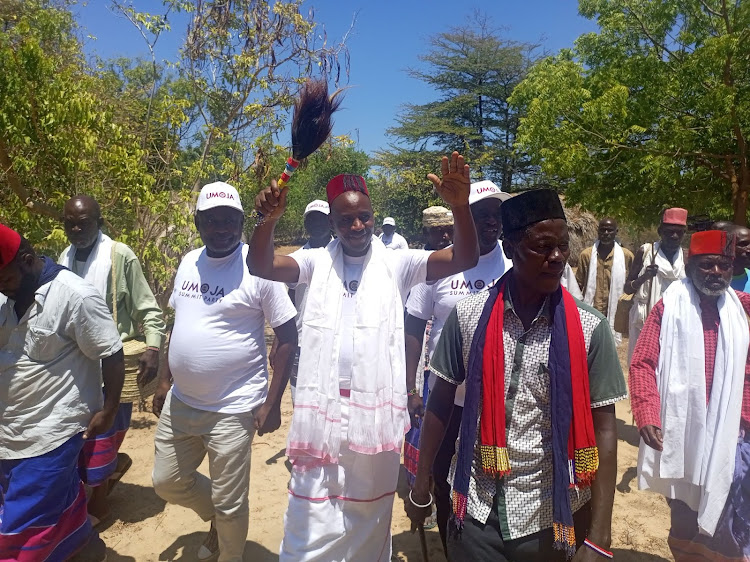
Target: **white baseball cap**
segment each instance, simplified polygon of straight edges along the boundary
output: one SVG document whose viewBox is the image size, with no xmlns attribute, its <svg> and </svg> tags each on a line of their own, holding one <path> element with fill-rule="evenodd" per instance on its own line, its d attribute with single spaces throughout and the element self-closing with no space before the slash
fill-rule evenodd
<svg viewBox="0 0 750 562">
<path fill-rule="evenodd" d="M 329 204 L 325 201 L 321 200 L 314 200 L 307 205 L 304 212 L 303 218 L 307 216 L 310 212 L 317 211 L 329 216 L 330 210 Z"/>
<path fill-rule="evenodd" d="M 511 197 L 509 193 L 504 192 L 490 180 L 485 180 L 473 183 L 472 183 L 470 187 L 469 204 L 472 205 L 484 199 L 492 197 L 505 201 Z"/>
<path fill-rule="evenodd" d="M 385 217 L 382 224 L 383 226 L 388 225 L 394 226 L 396 225 L 395 220 L 391 217 Z"/>
<path fill-rule="evenodd" d="M 201 190 L 198 199 L 196 209 L 198 211 L 205 211 L 216 207 L 223 206 L 230 207 L 244 213 L 239 194 L 236 188 L 224 182 L 215 182 L 205 185 Z"/>
</svg>

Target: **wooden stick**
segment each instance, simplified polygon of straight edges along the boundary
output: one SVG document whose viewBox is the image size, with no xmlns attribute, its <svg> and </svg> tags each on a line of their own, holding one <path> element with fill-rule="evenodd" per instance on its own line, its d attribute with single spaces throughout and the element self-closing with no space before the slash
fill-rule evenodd
<svg viewBox="0 0 750 562">
<path fill-rule="evenodd" d="M 422 554 L 423 562 L 429 562 L 429 558 L 425 531 L 423 522 L 418 525 L 418 529 Z"/>
</svg>

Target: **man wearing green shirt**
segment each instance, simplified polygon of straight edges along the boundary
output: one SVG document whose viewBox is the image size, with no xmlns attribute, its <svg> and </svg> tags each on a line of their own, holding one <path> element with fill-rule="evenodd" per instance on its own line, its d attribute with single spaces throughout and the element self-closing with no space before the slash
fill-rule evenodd
<svg viewBox="0 0 750 562">
<path fill-rule="evenodd" d="M 466 382 L 466 394 L 457 449 L 449 475 L 453 498 L 453 528 L 448 537 L 448 558 L 453 562 L 484 560 L 515 561 L 592 561 L 611 556 L 611 518 L 617 469 L 616 456 L 617 442 L 614 403 L 628 396 L 610 327 L 601 313 L 560 289 L 560 282 L 570 251 L 566 218 L 556 192 L 536 189 L 511 198 L 501 206 L 504 251 L 514 265 L 491 289 L 464 298 L 449 315 L 429 366 L 438 378 L 429 398 L 423 425 L 416 479 L 406 503 L 407 514 L 416 524 L 425 519 L 432 499 L 429 489 L 430 469 L 450 418 L 457 385 Z"/>
<path fill-rule="evenodd" d="M 129 247 L 113 240 L 100 231 L 103 221 L 100 208 L 96 200 L 89 196 L 79 195 L 67 200 L 63 212 L 64 228 L 71 245 L 62 252 L 58 261 L 76 274 L 93 284 L 105 300 L 116 321 L 117 328 L 123 342 L 139 336 L 141 328 L 148 348 L 140 357 L 138 380 L 142 385 L 156 378 L 159 361 L 159 353 L 165 330 L 163 315 L 146 280 L 137 257 Z M 83 451 L 86 464 L 86 483 L 94 489 L 87 508 L 96 523 L 109 514 L 106 497 L 111 485 L 119 479 L 132 463 L 127 454 L 117 453 L 131 422 L 132 403 L 120 404 L 115 424 L 110 431 L 86 442 Z"/>
</svg>

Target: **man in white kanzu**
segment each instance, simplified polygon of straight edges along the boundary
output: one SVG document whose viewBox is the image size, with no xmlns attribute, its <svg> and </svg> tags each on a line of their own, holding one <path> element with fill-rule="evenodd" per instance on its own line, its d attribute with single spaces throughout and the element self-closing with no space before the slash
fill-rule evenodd
<svg viewBox="0 0 750 562">
<path fill-rule="evenodd" d="M 225 183 L 217 182 L 202 187 L 198 200 L 194 222 L 205 246 L 187 253 L 179 266 L 170 303 L 175 312 L 175 321 L 170 340 L 167 368 L 160 375 L 154 402 L 154 412 L 159 418 L 155 439 L 155 458 L 152 478 L 156 493 L 165 500 L 192 509 L 205 521 L 211 521 L 211 529 L 197 556 L 198 560 L 241 561 L 248 530 L 249 512 L 248 496 L 251 444 L 255 431 L 262 435 L 280 428 L 280 403 L 297 343 L 296 311 L 283 286 L 250 275 L 245 265 L 249 247 L 240 241 L 245 218 L 237 189 Z M 277 374 L 268 385 L 264 326 L 267 320 L 279 341 L 275 360 Z M 208 453 L 210 479 L 196 471 Z"/>
<path fill-rule="evenodd" d="M 657 231 L 661 238 L 657 242 L 643 244 L 636 253 L 623 289 L 625 294 L 633 294 L 633 302 L 629 318 L 629 336 L 628 363 L 630 363 L 639 335 L 650 312 L 661 297 L 664 291 L 674 282 L 685 278 L 685 262 L 681 244 L 687 230 L 688 211 L 681 208 L 669 208 L 664 211 L 660 225 Z"/>
<path fill-rule="evenodd" d="M 391 517 L 404 435 L 410 426 L 407 410 L 403 316 L 404 301 L 410 289 L 420 283 L 445 277 L 476 266 L 478 255 L 477 241 L 469 206 L 469 167 L 457 152 L 442 159 L 442 180 L 433 174 L 428 177 L 453 212 L 455 224 L 454 246 L 439 251 L 409 250 L 391 252 L 372 234 L 374 225 L 372 207 L 364 178 L 353 175 L 337 175 L 327 185 L 331 224 L 337 238 L 324 249 L 307 251 L 296 257 L 274 255 L 274 230 L 286 207 L 287 190 L 272 184 L 256 197 L 256 208 L 265 216 L 265 222 L 256 227 L 251 240 L 248 267 L 253 274 L 278 281 L 309 284 L 304 314 L 300 361 L 294 413 L 286 451 L 293 464 L 280 558 L 281 562 L 324 560 L 383 562 L 391 560 Z"/>
<path fill-rule="evenodd" d="M 446 320 L 458 301 L 469 295 L 490 287 L 512 266 L 512 262 L 506 257 L 498 240 L 501 230 L 500 206 L 510 196 L 489 180 L 471 183 L 469 202 L 479 244 L 480 255 L 477 265 L 471 269 L 440 280 L 436 282 L 417 285 L 411 292 L 406 305 L 407 313 L 405 324 L 407 359 L 407 371 L 408 407 L 413 424 L 423 417 L 427 396 L 420 397 L 415 384 L 416 371 L 427 321 L 434 317 L 428 344 L 428 352 L 431 359 Z M 447 426 L 446 434 L 433 465 L 433 475 L 435 483 L 435 502 L 437 509 L 437 520 L 443 545 L 446 550 L 447 525 L 451 510 L 450 485 L 447 481 L 451 461 L 455 451 L 455 443 L 460 425 L 465 391 L 462 384 L 457 390 L 453 412 Z M 429 377 L 429 389 L 436 383 L 433 377 Z"/>
<path fill-rule="evenodd" d="M 383 221 L 382 228 L 382 232 L 380 235 L 380 239 L 386 248 L 393 250 L 401 250 L 408 249 L 408 244 L 405 238 L 396 232 L 396 225 L 395 220 L 391 217 L 386 217 Z"/>
<path fill-rule="evenodd" d="M 633 354 L 629 380 L 632 412 L 641 436 L 638 461 L 638 482 L 641 487 L 666 496 L 671 512 L 668 544 L 676 562 L 712 561 L 710 562 L 750 561 L 750 523 L 748 516 L 750 465 L 750 379 L 749 334 L 750 295 L 730 288 L 735 248 L 733 233 L 711 230 L 694 233 L 691 239 L 686 267 L 687 278 L 670 285 L 648 316 Z"/>
</svg>

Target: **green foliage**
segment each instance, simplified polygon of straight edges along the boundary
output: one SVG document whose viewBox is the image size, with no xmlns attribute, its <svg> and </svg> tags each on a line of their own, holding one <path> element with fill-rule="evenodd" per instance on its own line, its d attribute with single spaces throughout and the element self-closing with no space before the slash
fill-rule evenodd
<svg viewBox="0 0 750 562">
<path fill-rule="evenodd" d="M 375 213 L 377 225 L 381 225 L 383 217 L 392 216 L 398 225 L 398 231 L 411 243 L 421 242 L 422 238 L 421 210 L 434 205 L 445 205 L 426 176 L 430 173 L 440 174 L 440 156 L 429 152 L 415 152 L 394 154 L 389 157 L 387 165 L 383 165 L 383 159 L 373 171 L 373 181 L 368 184 Z"/>
<path fill-rule="evenodd" d="M 302 16 L 300 0 L 270 2 L 250 0 L 162 0 L 160 14 L 139 13 L 128 0 L 112 0 L 112 6 L 140 32 L 147 58 L 88 62 L 83 54 L 78 30 L 67 0 L 1 0 L 0 5 L 0 185 L 0 220 L 19 230 L 41 250 L 54 256 L 67 244 L 60 220 L 63 203 L 72 195 L 85 192 L 100 201 L 108 233 L 132 247 L 142 261 L 147 277 L 161 303 L 165 304 L 178 260 L 198 241 L 191 219 L 196 190 L 209 181 L 226 180 L 238 186 L 249 210 L 254 193 L 282 170 L 288 149 L 274 145 L 273 136 L 283 128 L 299 84 L 316 69 L 340 77 L 339 53 L 346 54 L 343 45 L 320 44 L 312 16 Z M 341 139 L 313 158 L 294 178 L 293 205 L 305 207 L 302 199 L 318 192 L 336 170 L 365 173 L 368 159 Z M 190 14 L 185 41 L 178 60 L 160 62 L 156 52 L 160 36 L 171 31 L 170 14 L 179 11 Z M 283 227 L 290 238 L 300 236 L 302 211 L 297 220 L 290 217 Z"/>
<path fill-rule="evenodd" d="M 746 220 L 750 173 L 748 166 L 747 137 L 750 119 L 750 3 L 728 3 L 717 0 L 579 0 L 579 10 L 586 18 L 596 18 L 601 31 L 580 36 L 574 48 L 538 63 L 511 96 L 511 104 L 526 114 L 521 123 L 516 148 L 531 155 L 545 174 L 565 192 L 569 201 L 600 213 L 614 214 L 635 225 L 654 224 L 663 206 L 682 205 L 693 213 L 732 218 L 743 225 Z"/>
</svg>

